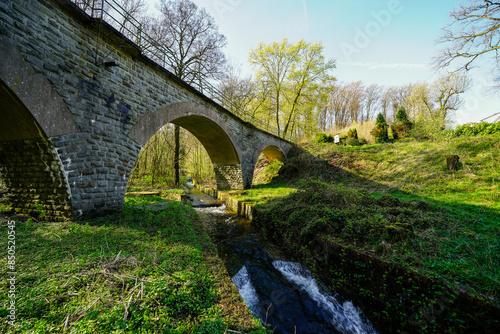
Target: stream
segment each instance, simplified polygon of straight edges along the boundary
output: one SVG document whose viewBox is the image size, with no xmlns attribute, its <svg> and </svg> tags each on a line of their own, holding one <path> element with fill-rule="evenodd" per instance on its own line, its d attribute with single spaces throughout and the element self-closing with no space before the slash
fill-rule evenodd
<svg viewBox="0 0 500 334">
<path fill-rule="evenodd" d="M 218 253 L 238 290 L 252 314 L 277 333 L 312 333 L 316 334 L 327 333 L 378 333 L 353 303 L 343 298 L 334 291 L 327 289 L 325 285 L 313 278 L 310 271 L 299 263 L 293 261 L 293 257 L 282 248 L 264 239 L 249 221 L 226 209 L 224 204 L 194 188 L 189 190 L 188 199 L 203 218 L 205 225 L 212 240 L 217 245 Z"/>
</svg>

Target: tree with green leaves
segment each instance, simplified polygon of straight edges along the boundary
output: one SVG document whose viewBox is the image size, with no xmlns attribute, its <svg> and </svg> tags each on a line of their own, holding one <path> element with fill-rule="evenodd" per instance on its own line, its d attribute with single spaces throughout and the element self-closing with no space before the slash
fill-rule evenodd
<svg viewBox="0 0 500 334">
<path fill-rule="evenodd" d="M 274 42 L 270 44 L 260 43 L 250 54 L 249 60 L 256 70 L 256 82 L 259 87 L 265 87 L 268 91 L 260 108 L 273 114 L 274 122 L 279 136 L 285 137 L 291 133 L 300 126 L 301 120 L 310 119 L 310 115 L 315 109 L 328 82 L 334 79 L 329 73 L 335 66 L 334 60 L 327 60 L 323 54 L 323 45 L 319 43 L 312 43 L 301 40 L 296 44 L 292 44 L 285 38 L 282 42 Z"/>
<path fill-rule="evenodd" d="M 391 128 L 394 139 L 400 139 L 404 138 L 409 137 L 411 128 L 413 127 L 413 123 L 408 119 L 405 108 L 404 107 L 400 107 L 397 112 L 396 114 L 395 121 L 391 124 Z"/>
<path fill-rule="evenodd" d="M 383 143 L 388 141 L 388 127 L 385 119 L 381 112 L 379 113 L 376 119 L 376 123 L 375 126 L 370 133 L 373 136 L 376 143 Z"/>
</svg>

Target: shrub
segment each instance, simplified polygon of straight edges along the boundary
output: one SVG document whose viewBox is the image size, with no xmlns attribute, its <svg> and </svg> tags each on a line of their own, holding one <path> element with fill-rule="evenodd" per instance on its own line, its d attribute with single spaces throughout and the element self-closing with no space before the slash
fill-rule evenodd
<svg viewBox="0 0 500 334">
<path fill-rule="evenodd" d="M 408 119 L 405 109 L 401 106 L 397 111 L 395 120 L 391 126 L 392 134 L 394 139 L 399 139 L 406 138 L 410 136 L 410 131 L 413 127 L 413 123 Z"/>
<path fill-rule="evenodd" d="M 368 142 L 365 138 L 361 137 L 360 139 L 359 137 L 359 145 L 364 145 L 368 143 Z"/>
<path fill-rule="evenodd" d="M 375 126 L 370 133 L 373 136 L 376 143 L 383 143 L 388 141 L 388 129 L 387 124 L 384 117 L 381 113 L 379 113 L 376 120 L 376 124 Z"/>
<path fill-rule="evenodd" d="M 432 119 L 422 119 L 415 122 L 413 127 L 410 132 L 411 136 L 418 140 L 423 140 L 436 139 L 441 138 L 443 134 L 443 130 L 445 129 L 445 121 L 439 118 L 434 120 Z"/>
<path fill-rule="evenodd" d="M 347 138 L 346 143 L 347 145 L 352 146 L 359 146 L 360 144 L 358 139 L 356 138 Z"/>
<path fill-rule="evenodd" d="M 469 136 L 484 135 L 491 134 L 500 133 L 500 122 L 495 123 L 491 123 L 481 122 L 482 123 L 470 124 L 465 124 L 457 127 L 454 133 L 455 136 Z"/>
<path fill-rule="evenodd" d="M 328 135 L 324 133 L 318 133 L 315 135 L 314 142 L 317 143 L 323 143 L 332 142 L 334 141 L 334 137 L 332 135 Z"/>
<path fill-rule="evenodd" d="M 357 131 L 354 127 L 354 129 L 349 129 L 348 133 L 347 134 L 347 138 L 351 138 L 358 139 Z"/>
</svg>

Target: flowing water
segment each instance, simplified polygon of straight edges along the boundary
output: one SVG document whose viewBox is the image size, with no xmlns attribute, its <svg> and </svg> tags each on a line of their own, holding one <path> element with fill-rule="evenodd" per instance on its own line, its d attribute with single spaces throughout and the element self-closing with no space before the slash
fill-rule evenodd
<svg viewBox="0 0 500 334">
<path fill-rule="evenodd" d="M 311 275 L 310 271 L 299 263 L 293 262 L 292 257 L 281 248 L 265 240 L 249 222 L 226 209 L 224 205 L 218 206 L 211 197 L 205 195 L 195 189 L 191 189 L 189 196 L 198 212 L 203 216 L 206 226 L 213 241 L 217 246 L 219 255 L 223 260 L 228 271 L 250 311 L 265 324 L 270 324 L 275 333 L 312 333 L 316 334 L 327 333 L 378 333 L 357 307 L 334 292 L 327 289 Z"/>
</svg>

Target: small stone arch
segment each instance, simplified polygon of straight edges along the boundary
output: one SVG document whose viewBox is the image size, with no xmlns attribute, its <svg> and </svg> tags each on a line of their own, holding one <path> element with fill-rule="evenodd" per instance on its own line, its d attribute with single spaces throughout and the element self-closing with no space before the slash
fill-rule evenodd
<svg viewBox="0 0 500 334">
<path fill-rule="evenodd" d="M 283 148 L 279 141 L 275 140 L 269 140 L 259 146 L 255 152 L 252 161 L 253 165 L 255 165 L 261 153 L 264 153 L 269 162 L 273 162 L 276 159 L 286 158 L 286 154 L 288 150 Z"/>
<path fill-rule="evenodd" d="M 205 148 L 212 161 L 217 181 L 217 188 L 221 190 L 234 189 L 239 189 L 243 188 L 243 181 L 241 167 L 241 150 L 232 132 L 218 114 L 210 109 L 201 105 L 191 102 L 180 102 L 162 108 L 154 112 L 149 113 L 143 116 L 129 131 L 128 136 L 143 148 L 147 142 L 160 128 L 169 123 L 178 125 L 190 132 L 200 141 Z"/>
</svg>

